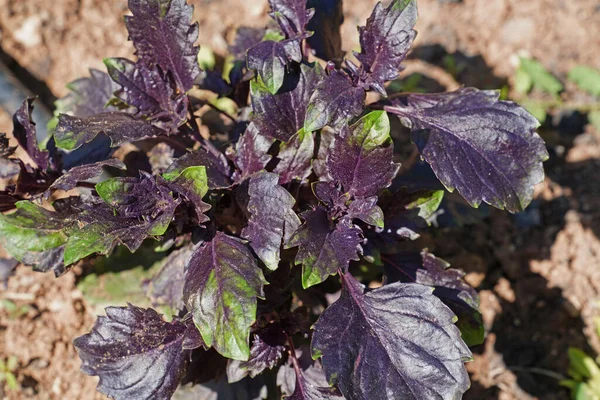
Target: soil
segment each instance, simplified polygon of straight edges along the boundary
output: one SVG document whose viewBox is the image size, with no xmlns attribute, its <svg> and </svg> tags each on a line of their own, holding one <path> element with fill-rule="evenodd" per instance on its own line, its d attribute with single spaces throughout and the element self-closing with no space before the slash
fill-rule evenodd
<svg viewBox="0 0 600 400">
<path fill-rule="evenodd" d="M 476 359 L 467 365 L 472 378 L 472 388 L 464 397 L 468 399 L 569 399 L 568 392 L 558 385 L 559 376 L 567 373 L 567 348 L 574 345 L 594 354 L 600 353 L 600 342 L 595 334 L 600 294 L 600 133 L 586 125 L 586 118 L 574 111 L 556 111 L 540 131 L 548 143 L 551 159 L 546 163 L 547 179 L 536 189 L 536 197 L 529 210 L 516 216 L 495 210 L 483 212 L 477 223 L 461 228 L 444 228 L 423 236 L 418 243 L 467 272 L 467 280 L 479 290 L 487 334 L 486 343 L 473 349 Z M 421 18 L 417 27 L 419 34 L 406 74 L 419 70 L 443 88 L 461 84 L 489 88 L 499 88 L 513 77 L 516 56 L 529 53 L 562 79 L 574 65 L 585 64 L 600 68 L 600 58 L 593 49 L 600 49 L 600 6 L 597 0 L 528 0 L 464 0 L 460 2 L 419 0 Z M 101 0 L 0 0 L 0 57 L 32 91 L 42 94 L 41 99 L 49 108 L 54 98 L 66 94 L 65 83 L 87 74 L 87 67 L 102 68 L 103 56 L 131 56 L 132 50 L 121 17 L 127 10 L 125 1 Z M 91 309 L 75 285 L 75 273 L 57 279 L 20 267 L 0 291 L 0 301 L 10 300 L 20 308 L 17 312 L 0 309 L 0 357 L 17 356 L 19 364 L 15 374 L 23 390 L 3 393 L 7 399 L 102 399 L 93 389 L 98 381 L 79 372 L 79 362 L 70 340 L 89 330 L 94 320 Z M 223 56 L 238 24 L 261 26 L 266 23 L 267 1 L 219 0 L 195 0 L 195 17 L 200 23 L 200 42 Z M 345 0 L 344 50 L 358 49 L 356 26 L 363 23 L 376 1 Z M 441 70 L 449 53 L 461 65 L 460 70 L 450 77 Z M 0 132 L 11 130 L 9 115 L 0 111 Z M 565 99 L 587 99 L 568 84 Z"/>
</svg>

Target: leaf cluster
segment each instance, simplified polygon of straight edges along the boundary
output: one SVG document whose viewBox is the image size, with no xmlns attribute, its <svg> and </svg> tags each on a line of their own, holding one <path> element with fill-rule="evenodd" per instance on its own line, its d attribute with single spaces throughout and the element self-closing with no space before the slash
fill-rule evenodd
<svg viewBox="0 0 600 400">
<path fill-rule="evenodd" d="M 238 391 L 296 399 L 457 399 L 470 387 L 463 363 L 472 357 L 468 347 L 484 339 L 477 293 L 462 280 L 463 274 L 432 254 L 409 244 L 433 220 L 444 191 L 410 190 L 402 186 L 389 118 L 396 116 L 408 128 L 421 155 L 448 191 L 458 190 L 475 208 L 483 202 L 515 213 L 532 201 L 534 185 L 542 181 L 547 153 L 533 116 L 512 102 L 501 101 L 497 92 L 465 88 L 446 94 L 403 94 L 387 99 L 386 84 L 395 79 L 416 35 L 417 5 L 415 0 L 394 0 L 385 8 L 380 2 L 359 32 L 361 51 L 355 54 L 358 64 L 343 58 L 340 45 L 341 1 L 269 0 L 273 22 L 267 30 L 240 28 L 225 70 L 199 70 L 196 25 L 192 23 L 192 8 L 183 0 L 129 0 L 130 15 L 124 19 L 138 59 L 106 58 L 107 73 L 91 70 L 91 76 L 71 83 L 71 94 L 58 102 L 54 134 L 43 151 L 38 147 L 30 99 L 16 112 L 14 136 L 31 161 L 18 160 L 6 137 L 0 137 L 1 173 L 14 181 L 0 195 L 0 229 L 0 244 L 17 259 L 39 271 L 67 272 L 76 262 L 110 254 L 120 245 L 134 252 L 153 239 L 164 260 L 154 278 L 146 283 L 146 292 L 156 308 L 173 310 L 167 321 L 155 309 L 136 306 L 108 307 L 89 333 L 74 340 L 86 374 L 100 376 L 99 391 L 117 399 L 160 399 L 212 390 L 229 397 Z M 196 117 L 208 107 L 221 111 L 221 131 L 206 133 Z M 383 99 L 366 105 L 368 91 L 376 91 Z M 209 103 L 198 93 L 215 92 Z M 371 290 L 362 285 L 374 282 L 381 286 Z"/>
</svg>

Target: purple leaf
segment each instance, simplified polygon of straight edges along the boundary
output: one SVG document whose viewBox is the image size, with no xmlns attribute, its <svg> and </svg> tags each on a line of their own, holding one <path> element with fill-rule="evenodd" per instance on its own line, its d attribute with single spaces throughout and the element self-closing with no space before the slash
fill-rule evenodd
<svg viewBox="0 0 600 400">
<path fill-rule="evenodd" d="M 13 126 L 14 124 L 13 136 L 36 164 L 40 170 L 45 171 L 49 165 L 49 153 L 40 149 L 37 141 L 35 124 L 32 119 L 33 106 L 34 98 L 29 98 L 24 101 L 22 105 L 13 116 Z"/>
<path fill-rule="evenodd" d="M 543 141 L 535 131 L 539 124 L 533 116 L 513 102 L 498 100 L 498 92 L 465 88 L 451 93 L 424 95 L 407 95 L 403 98 L 395 99 L 392 106 L 384 107 L 387 111 L 398 115 L 403 123 L 412 129 L 412 137 L 423 157 L 431 166 L 436 175 L 449 191 L 457 189 L 472 206 L 477 207 L 483 201 L 494 206 L 514 213 L 525 208 L 533 199 L 533 187 L 544 179 L 542 162 L 549 157 Z"/>
<path fill-rule="evenodd" d="M 295 389 L 292 395 L 283 399 L 286 400 L 326 400 L 343 399 L 343 397 L 337 393 L 336 388 L 322 387 L 316 387 L 307 381 L 301 373 L 297 375 Z"/>
<path fill-rule="evenodd" d="M 260 29 L 242 26 L 242 27 L 237 28 L 236 33 L 235 39 L 233 45 L 229 46 L 229 53 L 233 56 L 235 60 L 246 60 L 246 54 L 248 50 L 256 45 L 261 42 L 265 34 L 265 29 Z"/>
<path fill-rule="evenodd" d="M 280 259 L 280 252 L 282 244 L 287 242 L 300 225 L 300 221 L 293 209 L 295 202 L 294 197 L 285 189 L 278 184 L 279 178 L 277 174 L 266 172 L 259 172 L 248 179 L 247 187 L 240 197 L 246 197 L 242 201 L 245 211 L 249 215 L 248 226 L 242 230 L 241 236 L 249 241 L 251 247 L 268 268 L 273 271 L 278 268 Z"/>
<path fill-rule="evenodd" d="M 340 299 L 326 309 L 315 324 L 312 342 L 313 358 L 322 357 L 323 365 L 330 383 L 335 385 L 347 399 L 383 399 L 387 398 L 408 399 L 459 399 L 469 387 L 469 379 L 463 363 L 471 357 L 469 349 L 461 340 L 459 331 L 453 323 L 454 314 L 431 293 L 431 289 L 422 285 L 395 283 L 364 293 L 364 287 L 349 274 L 344 274 L 343 278 L 343 290 Z"/>
<path fill-rule="evenodd" d="M 350 127 L 344 126 L 341 132 L 336 137 L 331 151 L 327 159 L 327 165 L 330 177 L 341 184 L 344 191 L 355 197 L 369 197 L 375 195 L 381 190 L 389 186 L 399 170 L 399 166 L 393 162 L 393 145 L 389 135 L 390 129 L 389 120 L 385 111 L 373 111 L 362 118 L 355 124 Z"/>
<path fill-rule="evenodd" d="M 278 365 L 285 353 L 285 337 L 283 334 L 277 335 L 270 335 L 268 333 L 263 335 L 255 334 L 252 346 L 250 352 L 250 357 L 248 361 L 230 360 L 228 364 L 227 371 L 228 379 L 229 383 L 237 382 L 249 375 L 252 379 L 267 369 L 271 369 Z"/>
<path fill-rule="evenodd" d="M 77 79 L 66 86 L 71 92 L 64 97 L 55 102 L 55 115 L 66 114 L 76 117 L 86 117 L 105 112 L 118 111 L 117 107 L 109 104 L 109 101 L 114 99 L 113 93 L 120 88 L 106 73 L 93 69 L 89 69 L 90 77 Z M 62 167 L 67 170 L 73 167 L 104 160 L 109 157 L 111 151 L 109 138 L 101 135 L 78 149 L 67 154 L 62 154 Z"/>
<path fill-rule="evenodd" d="M 348 208 L 347 215 L 352 219 L 356 218 L 370 225 L 381 228 L 384 228 L 384 213 L 378 205 L 377 207 L 378 197 L 376 196 L 372 196 L 367 198 L 360 198 L 353 200 Z"/>
<path fill-rule="evenodd" d="M 50 186 L 49 191 L 45 192 L 49 195 L 51 191 L 59 190 L 68 191 L 75 188 L 79 182 L 85 182 L 99 176 L 103 173 L 105 167 L 109 167 L 118 168 L 124 170 L 126 169 L 125 165 L 120 160 L 113 158 L 107 160 L 75 167 L 70 170 L 59 178 Z"/>
<path fill-rule="evenodd" d="M 315 9 L 315 16 L 308 22 L 307 30 L 315 33 L 306 40 L 308 44 L 316 56 L 326 61 L 333 60 L 336 64 L 342 61 L 344 54 L 342 49 L 341 26 L 344 20 L 343 9 L 343 0 L 309 0 L 307 7 Z"/>
<path fill-rule="evenodd" d="M 86 117 L 75 117 L 64 114 L 60 114 L 55 133 L 56 146 L 69 150 L 75 149 L 92 140 L 101 133 L 103 133 L 110 138 L 112 146 L 118 146 L 128 141 L 133 141 L 161 135 L 166 132 L 141 119 L 138 119 L 128 114 L 120 112 L 108 112 Z"/>
<path fill-rule="evenodd" d="M 113 178 L 102 182 L 96 185 L 96 190 L 104 202 L 92 202 L 73 206 L 72 214 L 78 214 L 76 219 L 77 227 L 69 231 L 64 256 L 65 264 L 69 265 L 93 253 L 109 254 L 117 244 L 124 244 L 132 252 L 136 250 L 148 236 L 162 236 L 169 226 L 179 202 L 174 200 L 168 187 L 162 182 L 158 182 L 155 178 L 145 175 L 139 178 Z"/>
<path fill-rule="evenodd" d="M 413 252 L 382 256 L 388 282 L 398 282 L 417 283 L 435 288 L 433 293 L 453 311 L 458 317 L 457 325 L 461 331 L 463 339 L 470 346 L 481 344 L 484 338 L 484 330 L 482 316 L 479 310 L 479 297 L 476 291 L 463 280 L 464 272 L 460 270 L 449 268 L 449 264 L 429 253 L 425 252 L 419 253 Z"/>
<path fill-rule="evenodd" d="M 136 49 L 136 53 L 142 62 L 148 65 L 157 64 L 165 73 L 170 72 L 181 92 L 186 92 L 191 89 L 200 70 L 197 61 L 198 47 L 193 45 L 198 37 L 198 24 L 191 24 L 193 11 L 193 7 L 186 4 L 186 0 L 129 0 L 129 8 L 133 15 L 125 17 L 125 22 L 131 39 Z"/>
<path fill-rule="evenodd" d="M 183 294 L 183 289 L 185 281 L 185 266 L 193 251 L 191 245 L 174 251 L 167 256 L 162 263 L 163 265 L 159 272 L 152 278 L 146 291 L 146 295 L 150 298 L 154 307 L 166 306 L 175 311 L 184 309 Z"/>
<path fill-rule="evenodd" d="M 301 64 L 298 72 L 287 74 L 281 90 L 275 95 L 259 80 L 252 80 L 251 85 L 251 97 L 253 112 L 253 121 L 261 134 L 283 141 L 287 142 L 304 127 L 304 121 L 309 100 L 323 76 L 323 69 L 316 63 L 312 65 Z"/>
<path fill-rule="evenodd" d="M 228 188 L 232 185 L 231 176 L 231 170 L 225 157 L 222 153 L 208 149 L 203 147 L 193 152 L 187 154 L 175 160 L 173 164 L 167 169 L 163 176 L 168 180 L 175 176 L 179 176 L 184 169 L 191 167 L 198 166 L 202 166 L 206 167 L 206 173 L 208 180 L 208 185 L 209 189 L 221 189 Z"/>
<path fill-rule="evenodd" d="M 381 2 L 376 5 L 371 15 L 367 21 L 367 26 L 359 28 L 361 52 L 356 54 L 357 59 L 362 63 L 362 69 L 368 74 L 365 83 L 385 96 L 386 92 L 383 86 L 385 82 L 396 79 L 401 69 L 400 64 L 405 58 L 416 36 L 416 32 L 413 28 L 417 20 L 417 9 L 416 0 L 394 0 L 385 10 Z"/>
<path fill-rule="evenodd" d="M 273 171 L 279 175 L 279 184 L 285 184 L 295 180 L 303 181 L 311 174 L 311 161 L 314 154 L 314 141 L 312 133 L 306 133 L 303 129 L 299 133 L 290 139 L 289 143 L 282 143 L 277 156 L 278 162 Z"/>
<path fill-rule="evenodd" d="M 188 352 L 184 350 L 183 345 L 188 327 L 177 319 L 170 323 L 164 321 L 158 313 L 152 309 L 143 309 L 130 305 L 126 307 L 110 307 L 106 309 L 106 316 L 99 317 L 91 332 L 74 340 L 74 345 L 82 361 L 82 371 L 88 375 L 99 376 L 98 391 L 116 399 L 169 399 L 174 392 L 185 372 Z"/>
<path fill-rule="evenodd" d="M 339 186 L 332 182 L 316 182 L 311 186 L 315 195 L 320 201 L 324 203 L 331 218 L 335 219 L 346 218 L 351 220 L 355 219 L 359 219 L 368 224 L 381 228 L 384 226 L 384 217 L 382 209 L 377 206 L 378 199 L 377 195 L 366 198 L 356 198 L 352 199 L 348 193 L 343 193 Z"/>
<path fill-rule="evenodd" d="M 305 29 L 307 24 L 314 14 L 314 9 L 307 9 L 306 0 L 268 0 L 272 11 L 270 15 L 277 21 L 287 38 L 294 38 L 299 37 L 304 38 L 309 35 Z"/>
<path fill-rule="evenodd" d="M 268 152 L 275 140 L 261 135 L 254 123 L 250 123 L 245 132 L 239 139 L 236 144 L 234 160 L 237 170 L 234 175 L 234 179 L 239 182 L 243 180 L 251 175 L 264 169 L 272 157 Z"/>
<path fill-rule="evenodd" d="M 358 253 L 361 248 L 361 230 L 346 220 L 342 220 L 335 224 L 330 220 L 325 209 L 319 207 L 314 210 L 304 212 L 301 216 L 305 222 L 291 238 L 287 243 L 286 248 L 299 247 L 295 260 L 295 264 L 302 264 L 302 284 L 305 289 L 324 281 L 329 275 L 333 275 L 339 271 L 347 271 L 350 260 L 358 260 Z"/>
<path fill-rule="evenodd" d="M 0 258 L 0 284 L 6 285 L 9 278 L 13 275 L 16 268 L 19 264 L 19 261 L 13 258 Z"/>
<path fill-rule="evenodd" d="M 49 211 L 28 201 L 20 201 L 15 203 L 17 210 L 13 213 L 4 215 L 0 214 L 0 245 L 13 257 L 27 265 L 32 266 L 34 270 L 42 272 L 53 270 L 57 277 L 65 272 L 63 257 L 64 246 L 67 240 L 67 236 L 64 229 L 70 218 L 69 213 Z"/>
<path fill-rule="evenodd" d="M 294 61 L 298 63 L 302 61 L 302 56 L 299 39 L 288 39 L 278 42 L 271 40 L 266 40 L 256 45 L 247 51 L 247 65 L 249 69 L 257 71 L 264 87 L 272 94 L 276 94 L 284 83 L 285 71 L 287 65 Z"/>
<path fill-rule="evenodd" d="M 364 89 L 355 85 L 348 75 L 338 70 L 333 70 L 326 78 L 322 80 L 311 97 L 306 113 L 304 124 L 304 128 L 306 132 L 311 132 L 322 128 L 328 125 L 332 127 L 339 127 L 352 118 L 358 116 L 362 112 L 366 96 Z"/>
<path fill-rule="evenodd" d="M 187 110 L 188 100 L 186 95 L 182 93 L 176 93 L 173 89 L 168 76 L 156 67 L 149 67 L 142 62 L 135 63 L 123 58 L 110 58 L 104 60 L 111 78 L 123 88 L 115 93 L 117 97 L 125 103 L 136 108 L 139 114 L 146 117 L 159 127 L 168 131 L 173 132 L 187 120 Z"/>
<path fill-rule="evenodd" d="M 206 203 L 202 200 L 209 190 L 208 184 L 208 180 L 206 172 L 206 167 L 202 166 L 196 166 L 183 169 L 180 174 L 165 174 L 167 181 L 165 185 L 180 199 L 193 210 L 192 219 L 195 225 L 202 224 L 210 219 L 204 214 L 210 209 L 210 205 Z"/>
<path fill-rule="evenodd" d="M 321 130 L 320 135 L 318 135 L 318 147 L 317 154 L 316 158 L 312 162 L 312 168 L 316 175 L 320 180 L 326 181 L 331 179 L 328 175 L 326 160 L 328 155 L 331 151 L 335 136 L 335 132 L 331 129 L 326 127 Z"/>
<path fill-rule="evenodd" d="M 116 214 L 123 218 L 138 218 L 143 217 L 149 220 L 155 219 L 161 212 L 169 210 L 174 210 L 176 203 L 173 199 L 167 184 L 159 178 L 155 178 L 145 173 L 140 178 L 112 178 L 97 184 L 96 189 L 99 195 L 107 204 L 113 208 Z"/>
<path fill-rule="evenodd" d="M 114 92 L 119 88 L 106 73 L 93 69 L 89 69 L 90 77 L 77 79 L 66 86 L 71 92 L 64 97 L 55 102 L 56 110 L 56 114 L 67 114 L 78 117 L 84 117 L 107 111 L 113 111 L 117 108 L 106 105 L 112 97 Z"/>
<path fill-rule="evenodd" d="M 186 280 L 184 288 L 184 297 L 187 307 L 190 311 L 206 345 L 211 346 L 225 357 L 240 360 L 248 360 L 250 353 L 249 344 L 250 326 L 256 321 L 257 297 L 264 298 L 263 285 L 267 283 L 255 258 L 243 241 L 218 231 L 210 242 L 199 245 L 191 257 L 186 268 Z"/>
</svg>

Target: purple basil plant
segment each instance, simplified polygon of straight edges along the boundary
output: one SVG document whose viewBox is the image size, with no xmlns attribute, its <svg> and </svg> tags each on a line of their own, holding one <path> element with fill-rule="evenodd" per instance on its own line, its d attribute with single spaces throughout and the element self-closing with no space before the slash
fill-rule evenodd
<svg viewBox="0 0 600 400">
<path fill-rule="evenodd" d="M 137 59 L 106 58 L 107 73 L 91 69 L 91 76 L 70 83 L 71 94 L 58 101 L 53 135 L 41 150 L 31 116 L 33 99 L 27 99 L 14 116 L 14 136 L 29 158 L 18 160 L 5 135 L 0 135 L 0 177 L 12 179 L 0 196 L 0 243 L 13 257 L 39 271 L 64 274 L 78 261 L 108 255 L 121 244 L 135 253 L 145 240 L 155 241 L 164 258 L 161 272 L 151 281 L 154 305 L 172 310 L 169 316 L 133 305 L 107 308 L 88 334 L 74 340 L 86 374 L 100 376 L 98 391 L 117 399 L 201 398 L 211 392 L 223 399 L 281 398 L 292 399 L 459 399 L 470 385 L 464 363 L 472 357 L 468 346 L 483 342 L 483 329 L 477 292 L 462 280 L 463 273 L 427 251 L 409 245 L 435 214 L 444 194 L 442 190 L 412 190 L 396 185 L 398 172 L 389 120 L 395 116 L 408 128 L 421 156 L 449 192 L 456 190 L 475 208 L 483 202 L 516 213 L 531 203 L 534 186 L 544 179 L 542 164 L 548 155 L 535 118 L 515 103 L 499 100 L 499 92 L 465 88 L 449 93 L 425 94 L 400 93 L 387 98 L 386 83 L 395 80 L 416 36 L 417 0 L 394 0 L 385 8 L 380 2 L 359 32 L 361 49 L 353 62 L 344 58 L 340 47 L 341 1 L 269 0 L 273 22 L 266 30 L 239 28 L 225 71 L 201 71 L 198 61 L 198 28 L 192 21 L 193 8 L 183 0 L 129 0 L 131 15 L 124 18 Z M 195 115 L 210 102 L 200 95 L 210 91 L 236 105 L 234 114 L 222 111 L 224 133 L 203 135 Z M 122 145 L 137 148 L 136 157 L 120 157 Z M 375 91 L 382 100 L 366 105 L 368 91 Z"/>
</svg>

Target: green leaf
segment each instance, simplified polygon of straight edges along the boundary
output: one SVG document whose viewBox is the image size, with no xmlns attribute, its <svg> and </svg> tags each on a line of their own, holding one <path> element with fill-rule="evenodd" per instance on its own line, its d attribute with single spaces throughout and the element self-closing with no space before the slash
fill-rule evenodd
<svg viewBox="0 0 600 400">
<path fill-rule="evenodd" d="M 16 378 L 12 373 L 6 373 L 5 380 L 6 378 L 7 387 L 8 385 L 9 390 L 15 391 L 19 389 L 20 387 Z"/>
<path fill-rule="evenodd" d="M 545 107 L 536 102 L 532 100 L 525 100 L 521 102 L 522 106 L 530 113 L 542 124 L 546 120 L 547 116 L 547 111 Z"/>
<path fill-rule="evenodd" d="M 94 253 L 107 254 L 113 249 L 115 236 L 107 234 L 107 225 L 97 223 L 93 223 L 87 225 L 79 230 L 75 230 L 69 237 L 65 246 L 64 259 L 66 265 L 72 264 Z"/>
<path fill-rule="evenodd" d="M 356 124 L 352 125 L 353 133 L 350 138 L 353 142 L 361 145 L 366 150 L 370 150 L 386 144 L 391 141 L 390 132 L 390 122 L 386 112 L 382 110 L 377 111 L 373 111 L 361 118 Z"/>
<path fill-rule="evenodd" d="M 210 241 L 199 246 L 194 252 L 188 262 L 184 290 L 184 300 L 203 339 L 207 346 L 212 347 L 224 357 L 247 361 L 250 355 L 249 342 L 250 328 L 256 320 L 257 298 L 264 298 L 263 286 L 267 283 L 254 255 L 243 240 L 217 232 L 216 236 Z"/>
<path fill-rule="evenodd" d="M 526 94 L 530 91 L 533 86 L 533 80 L 531 76 L 527 72 L 524 68 L 520 67 L 516 71 L 514 78 L 514 88 L 516 92 L 522 94 Z"/>
<path fill-rule="evenodd" d="M 568 76 L 569 80 L 573 81 L 579 88 L 595 96 L 600 96 L 600 70 L 587 66 L 576 66 L 569 72 Z"/>
<path fill-rule="evenodd" d="M 13 356 L 9 356 L 6 363 L 6 369 L 9 371 L 15 371 L 18 365 L 18 361 L 17 357 Z"/>
<path fill-rule="evenodd" d="M 563 89 L 562 83 L 555 77 L 540 63 L 534 60 L 522 57 L 520 60 L 520 69 L 525 73 L 529 75 L 535 87 L 552 95 L 558 95 Z"/>
<path fill-rule="evenodd" d="M 588 120 L 591 125 L 599 132 L 600 132 L 600 111 L 593 111 L 588 114 Z"/>
<path fill-rule="evenodd" d="M 129 183 L 118 177 L 114 177 L 106 180 L 97 184 L 96 184 L 95 188 L 98 194 L 106 203 L 110 205 L 115 206 L 121 196 L 128 191 Z"/>
<path fill-rule="evenodd" d="M 575 400 L 598 400 L 599 398 L 599 394 L 592 391 L 587 384 L 583 383 L 581 383 L 574 389 Z"/>
<path fill-rule="evenodd" d="M 55 249 L 65 244 L 67 237 L 64 231 L 64 223 L 62 219 L 57 217 L 51 212 L 28 201 L 21 201 L 16 203 L 17 211 L 11 214 L 4 215 L 0 214 L 0 245 L 13 257 L 20 261 L 29 263 L 31 259 L 37 259 L 50 250 Z"/>
<path fill-rule="evenodd" d="M 193 191 L 201 197 L 205 196 L 209 189 L 208 184 L 208 180 L 205 166 L 193 166 L 183 169 L 182 171 L 176 170 L 163 174 L 163 178 L 168 181 L 174 181 L 178 183 L 186 184 L 190 183 Z"/>
<path fill-rule="evenodd" d="M 576 374 L 584 378 L 590 378 L 596 375 L 600 374 L 600 370 L 598 366 L 593 359 L 580 349 L 576 348 L 568 348 L 568 357 L 570 361 L 570 366 Z"/>
<path fill-rule="evenodd" d="M 418 209 L 418 216 L 422 218 L 429 223 L 430 219 L 434 216 L 442 201 L 445 193 L 443 190 L 423 190 L 412 193 L 405 208 L 409 210 Z"/>
<path fill-rule="evenodd" d="M 280 32 L 276 30 L 267 30 L 264 35 L 262 39 L 262 41 L 270 41 L 279 42 L 285 39 L 285 36 Z"/>
<path fill-rule="evenodd" d="M 216 64 L 215 54 L 211 48 L 206 46 L 201 46 L 198 52 L 197 59 L 199 67 L 203 70 L 213 70 Z"/>
</svg>

